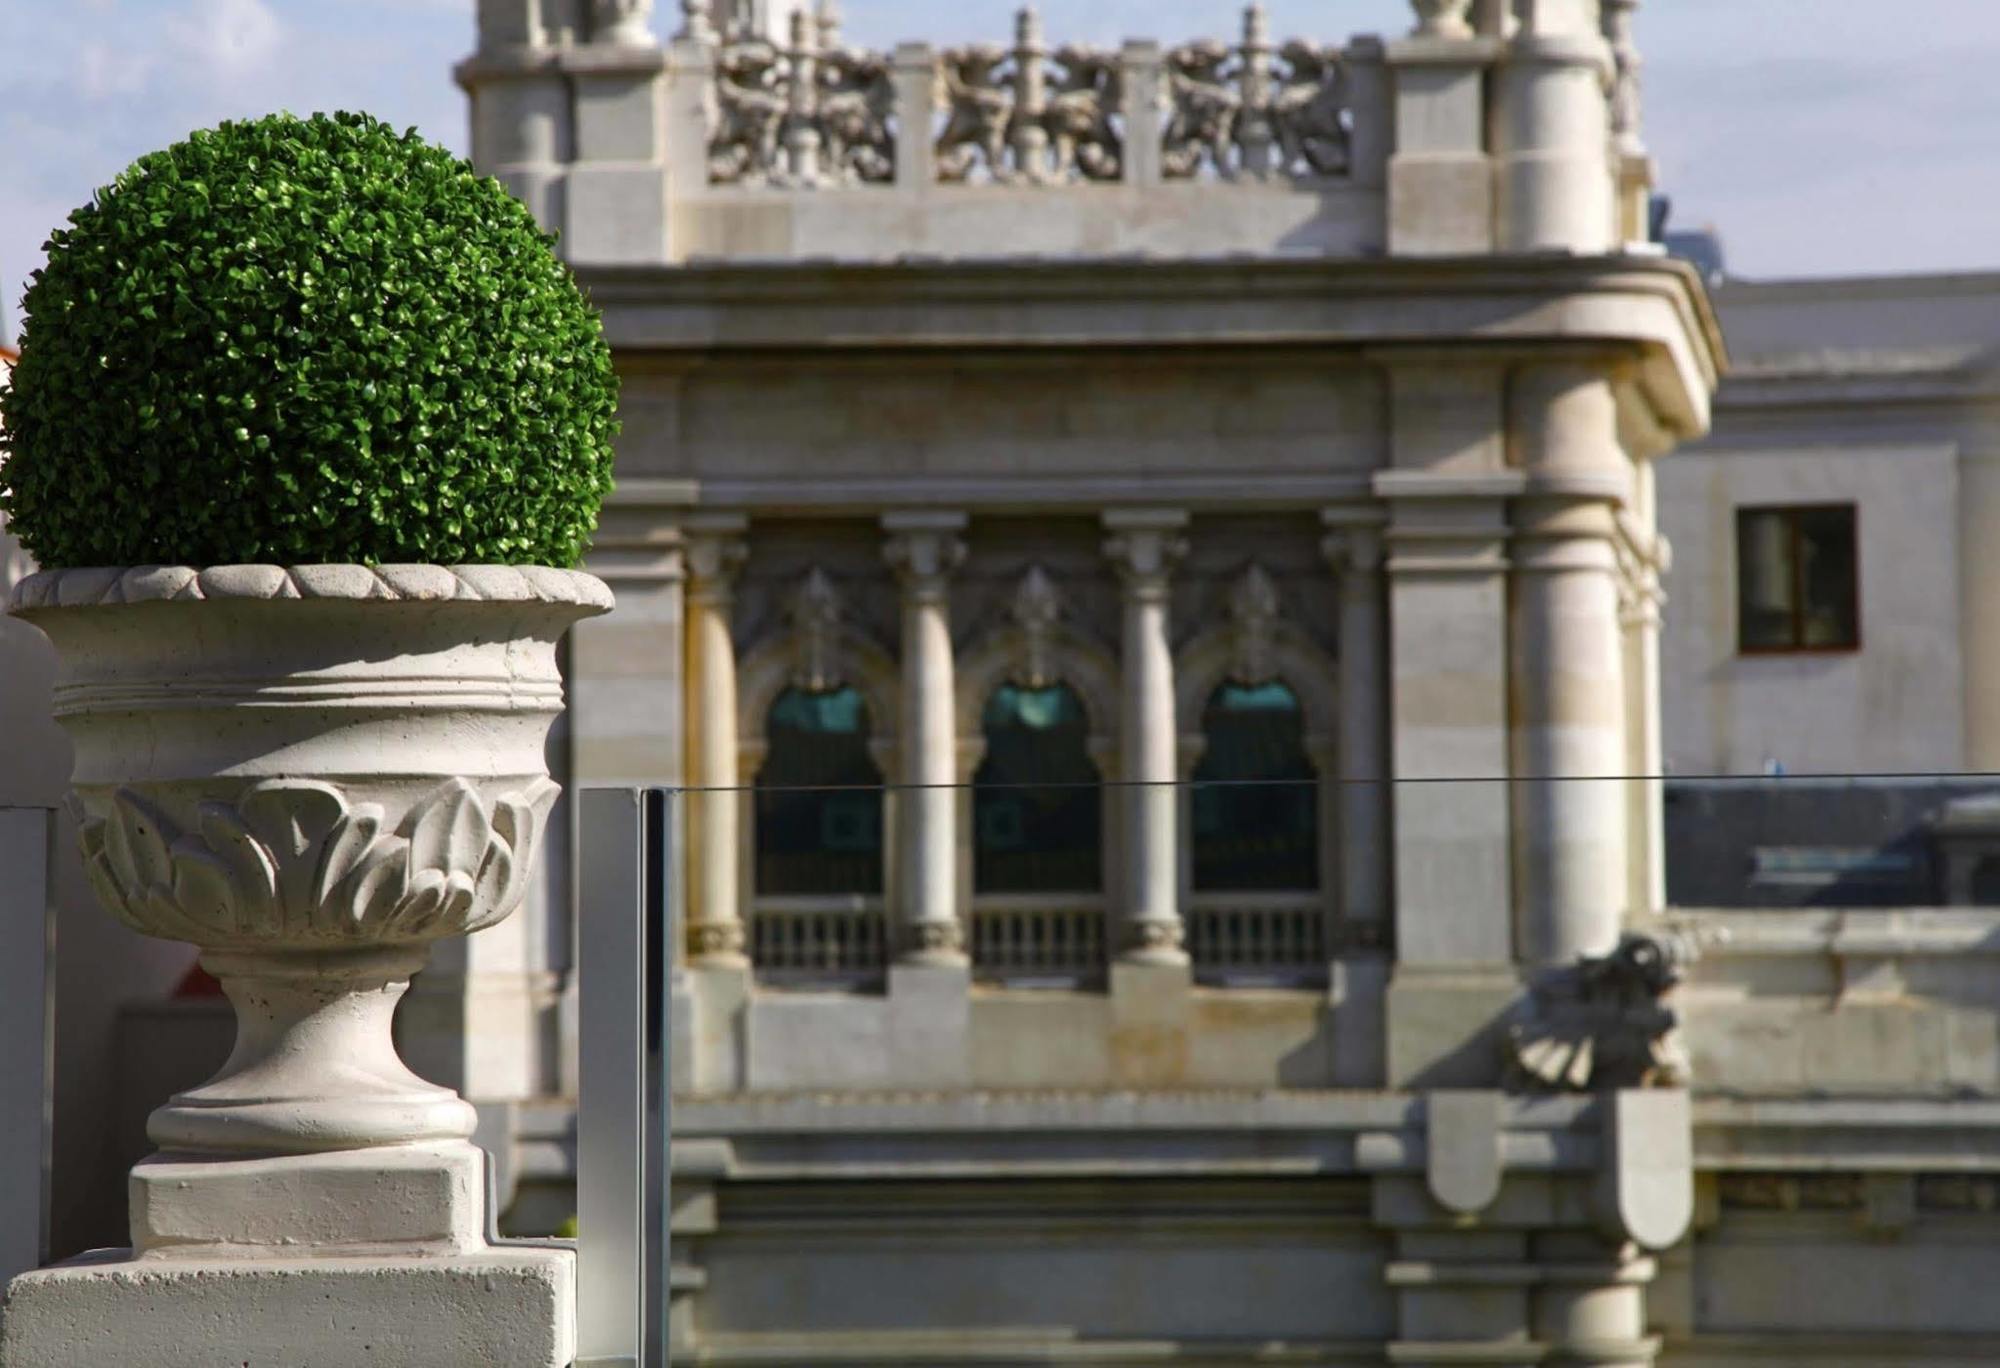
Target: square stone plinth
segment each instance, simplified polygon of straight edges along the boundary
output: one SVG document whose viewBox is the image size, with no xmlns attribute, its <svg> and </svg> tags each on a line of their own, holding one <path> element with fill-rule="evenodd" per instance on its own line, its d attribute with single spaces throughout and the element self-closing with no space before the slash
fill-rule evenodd
<svg viewBox="0 0 2000 1368">
<path fill-rule="evenodd" d="M 419 1256 L 481 1246 L 486 1232 L 485 1154 L 466 1142 L 445 1142 L 318 1154 L 236 1159 L 192 1159 L 155 1155 L 133 1168 L 129 1181 L 132 1245 L 139 1254 L 231 1258 L 267 1252 L 281 1257 L 307 1247 L 332 1255 L 374 1253 Z"/>
<path fill-rule="evenodd" d="M 508 1368 L 567 1368 L 574 1355 L 574 1258 L 566 1249 L 497 1247 L 471 1253 L 432 1258 L 202 1261 L 170 1257 L 132 1260 L 128 1251 L 104 1251 L 14 1279 L 0 1308 L 0 1368 Z"/>
</svg>

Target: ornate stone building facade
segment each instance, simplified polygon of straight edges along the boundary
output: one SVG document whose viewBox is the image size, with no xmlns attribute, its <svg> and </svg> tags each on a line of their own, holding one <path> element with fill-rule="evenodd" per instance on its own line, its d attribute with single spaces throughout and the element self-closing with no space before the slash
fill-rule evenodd
<svg viewBox="0 0 2000 1368">
<path fill-rule="evenodd" d="M 674 1330 L 702 1362 L 1242 1362 L 1975 1363 L 2000 1344 L 1967 1288 L 1991 1155 L 1980 1097 L 2000 1087 L 1993 995 L 1971 982 L 1983 924 L 1949 912 L 1840 912 L 1782 921 L 1666 906 L 1660 791 L 1662 760 L 1659 640 L 1664 569 L 1653 462 L 1705 432 L 1724 349 L 1700 280 L 1649 247 L 1633 0 L 1419 0 L 1413 33 L 1334 46 L 1276 40 L 1254 5 L 1228 40 L 1066 47 L 1030 13 L 993 45 L 858 51 L 828 9 L 748 28 L 692 0 L 664 47 L 629 3 L 564 20 L 523 0 L 483 6 L 481 47 L 458 72 L 472 99 L 476 155 L 554 227 L 606 317 L 625 383 L 620 482 L 592 559 L 620 609 L 572 638 L 570 764 L 579 781 L 685 787 L 684 935 L 673 995 L 677 1082 Z M 524 1179 L 561 1136 L 561 1107 L 523 1107 L 512 1121 Z M 1243 778 L 1272 786 L 1262 807 L 1204 798 Z M 1830 1298 L 1794 1278 L 1806 1256 L 1839 1284 Z"/>
<path fill-rule="evenodd" d="M 1094 51 L 1050 39 L 1032 10 L 996 45 L 857 51 L 829 9 L 794 17 L 782 39 L 721 30 L 698 3 L 665 48 L 611 25 L 582 43 L 537 28 L 533 7 L 496 5 L 460 78 L 472 96 L 476 155 L 555 227 L 604 316 L 625 378 L 619 484 L 590 564 L 618 588 L 619 612 L 572 637 L 571 765 L 578 780 L 685 787 L 685 930 L 676 980 L 676 1333 L 712 1362 L 1212 1361 L 1515 1362 L 1525 1353 L 1640 1365 L 1657 1356 L 1645 1291 L 1693 1212 L 1688 1095 L 1659 998 L 1681 970 L 1677 941 L 1620 939 L 1662 908 L 1657 790 L 1659 726 L 1653 459 L 1705 430 L 1722 347 L 1698 279 L 1648 247 L 1630 5 L 1424 3 L 1413 34 L 1334 46 L 1276 40 L 1254 4 L 1232 37 Z"/>
</svg>

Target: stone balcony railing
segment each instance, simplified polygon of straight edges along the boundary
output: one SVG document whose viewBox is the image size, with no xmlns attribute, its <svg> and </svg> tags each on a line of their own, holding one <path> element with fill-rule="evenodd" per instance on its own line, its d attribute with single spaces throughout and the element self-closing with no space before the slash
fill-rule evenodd
<svg viewBox="0 0 2000 1368">
<path fill-rule="evenodd" d="M 587 23 L 579 0 L 483 0 L 479 50 L 457 72 L 473 100 L 474 160 L 521 194 L 579 265 L 635 265 L 703 261 L 970 259 L 1029 256 L 1452 255 L 1503 250 L 1605 252 L 1643 237 L 1649 171 L 1639 136 L 1638 56 L 1630 35 L 1635 0 L 1420 0 L 1415 31 L 1391 42 L 1364 35 L 1340 44 L 1273 36 L 1262 4 L 1249 4 L 1233 37 L 1095 47 L 1049 35 L 1035 9 L 1022 9 L 1007 41 L 871 50 L 848 43 L 831 0 L 793 12 L 781 32 L 716 27 L 708 0 L 684 0 L 681 32 L 663 48 L 650 34 L 647 0 L 600 0 Z"/>
</svg>

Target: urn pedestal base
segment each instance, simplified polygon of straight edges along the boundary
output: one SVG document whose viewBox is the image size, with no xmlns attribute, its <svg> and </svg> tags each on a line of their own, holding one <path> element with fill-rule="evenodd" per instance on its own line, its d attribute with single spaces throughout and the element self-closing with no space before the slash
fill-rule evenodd
<svg viewBox="0 0 2000 1368">
<path fill-rule="evenodd" d="M 573 1253 L 562 1248 L 489 1244 L 484 1153 L 463 1141 L 314 1154 L 233 1158 L 155 1155 L 130 1175 L 132 1249 L 102 1251 L 15 1279 L 0 1310 L 0 1368 L 117 1365 L 121 1368 L 346 1368 L 567 1368 L 573 1354 Z"/>
<path fill-rule="evenodd" d="M 503 1247 L 436 1257 L 196 1259 L 131 1256 L 129 1251 L 102 1251 L 13 1280 L 0 1319 L 0 1363 L 7 1368 L 238 1368 L 566 1368 L 573 1360 L 574 1255 L 553 1248 Z"/>
</svg>

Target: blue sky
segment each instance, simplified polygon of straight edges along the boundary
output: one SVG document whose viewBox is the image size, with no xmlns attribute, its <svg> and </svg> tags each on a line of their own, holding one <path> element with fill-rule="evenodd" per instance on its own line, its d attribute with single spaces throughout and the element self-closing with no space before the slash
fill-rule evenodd
<svg viewBox="0 0 2000 1368">
<path fill-rule="evenodd" d="M 2000 0 L 1646 0 L 1638 21 L 1647 62 L 1648 132 L 1680 225 L 1719 227 L 1734 271 L 1754 277 L 2000 268 Z M 276 109 L 365 108 L 463 150 L 465 109 L 448 69 L 470 47 L 472 0 L 0 0 L 0 330 L 14 326 L 21 284 L 50 228 L 136 155 L 219 119 Z M 1238 0 L 1042 0 L 1050 36 L 1095 41 L 1229 32 L 1238 23 Z M 1016 0 L 844 0 L 850 40 L 885 45 L 899 38 L 1004 37 Z M 1407 0 L 1266 0 L 1277 32 L 1331 38 L 1408 28 Z"/>
</svg>

